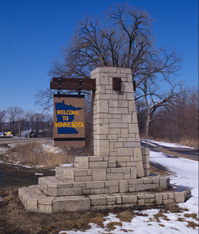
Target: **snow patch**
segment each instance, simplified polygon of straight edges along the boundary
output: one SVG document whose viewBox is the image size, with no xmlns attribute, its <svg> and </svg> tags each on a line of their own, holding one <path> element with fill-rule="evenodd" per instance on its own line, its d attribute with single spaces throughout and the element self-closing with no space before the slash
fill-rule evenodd
<svg viewBox="0 0 199 234">
<path fill-rule="evenodd" d="M 41 176 L 45 174 L 42 173 L 35 173 L 36 176 Z"/>
<path fill-rule="evenodd" d="M 154 143 L 162 146 L 169 147 L 183 148 L 194 149 L 193 147 L 186 146 L 175 143 L 162 142 L 153 140 L 150 140 L 146 139 L 148 140 L 144 140 L 141 142 L 145 142 L 151 145 L 155 146 L 157 146 L 152 143 Z"/>
</svg>

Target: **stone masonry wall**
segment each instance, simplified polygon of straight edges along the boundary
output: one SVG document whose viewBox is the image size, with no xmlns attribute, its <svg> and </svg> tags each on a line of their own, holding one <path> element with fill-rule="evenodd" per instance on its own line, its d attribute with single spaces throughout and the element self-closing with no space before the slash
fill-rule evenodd
<svg viewBox="0 0 199 234">
<path fill-rule="evenodd" d="M 102 67 L 94 70 L 91 74 L 91 79 L 96 79 L 96 91 L 92 93 L 93 107 L 93 130 L 92 132 L 94 155 L 101 157 L 107 156 L 114 158 L 119 167 L 123 167 L 124 165 L 120 163 L 121 159 L 129 158 L 129 162 L 135 162 L 139 177 L 142 177 L 147 174 L 146 169 L 144 170 L 142 154 L 141 150 L 136 111 L 133 87 L 131 69 L 125 68 L 116 68 Z M 112 86 L 113 78 L 118 77 L 122 79 L 121 92 L 113 90 Z"/>
</svg>

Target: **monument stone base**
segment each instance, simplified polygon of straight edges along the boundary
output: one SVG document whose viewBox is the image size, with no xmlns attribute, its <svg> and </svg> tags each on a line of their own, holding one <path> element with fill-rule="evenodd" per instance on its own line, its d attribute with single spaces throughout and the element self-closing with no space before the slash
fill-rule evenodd
<svg viewBox="0 0 199 234">
<path fill-rule="evenodd" d="M 189 190 L 179 192 L 170 189 L 169 178 L 160 176 L 148 176 L 137 179 L 135 167 L 111 167 L 113 168 L 108 167 L 109 164 L 108 157 L 101 158 L 92 156 L 87 157 L 77 157 L 74 164 L 74 167 L 61 166 L 56 168 L 56 176 L 40 177 L 39 180 L 39 184 L 19 189 L 19 197 L 25 207 L 26 210 L 34 212 L 47 213 L 85 211 L 109 209 L 130 207 L 135 208 L 150 208 L 162 205 L 180 203 L 185 202 L 191 195 L 191 191 Z"/>
</svg>

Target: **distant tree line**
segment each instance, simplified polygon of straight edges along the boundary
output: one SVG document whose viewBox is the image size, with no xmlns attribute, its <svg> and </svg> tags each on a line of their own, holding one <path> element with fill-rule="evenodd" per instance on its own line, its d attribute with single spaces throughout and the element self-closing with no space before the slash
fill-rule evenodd
<svg viewBox="0 0 199 234">
<path fill-rule="evenodd" d="M 176 142 L 180 142 L 185 144 L 192 145 L 198 147 L 198 115 L 199 111 L 198 102 L 198 90 L 191 89 L 187 89 L 177 98 L 169 103 L 163 106 L 153 115 L 149 125 L 148 136 L 146 130 L 147 112 L 147 108 L 144 102 L 137 100 L 137 106 L 138 120 L 140 132 L 143 137 L 149 137 L 157 139 L 166 140 Z"/>
<path fill-rule="evenodd" d="M 28 130 L 33 132 L 37 135 L 46 136 L 52 136 L 52 132 L 53 120 L 52 116 L 48 114 L 42 114 L 35 112 L 24 112 L 24 111 L 21 107 L 15 106 L 13 106 L 8 108 L 5 110 L 1 110 L 0 108 L 0 132 L 7 131 L 11 131 L 14 136 L 21 136 L 23 131 Z"/>
</svg>

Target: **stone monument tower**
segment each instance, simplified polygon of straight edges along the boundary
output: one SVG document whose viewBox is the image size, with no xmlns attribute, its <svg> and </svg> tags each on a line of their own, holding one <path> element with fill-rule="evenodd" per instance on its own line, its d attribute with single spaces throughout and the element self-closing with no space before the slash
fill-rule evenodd
<svg viewBox="0 0 199 234">
<path fill-rule="evenodd" d="M 96 89 L 92 93 L 92 107 L 93 111 L 92 136 L 92 146 L 93 156 L 75 156 L 74 163 L 73 167 L 58 166 L 54 177 L 39 177 L 39 185 L 30 186 L 26 188 L 19 189 L 19 197 L 27 210 L 37 212 L 50 213 L 62 211 L 70 211 L 111 209 L 121 207 L 152 207 L 156 205 L 179 202 L 184 202 L 190 195 L 190 190 L 178 192 L 174 191 L 167 191 L 169 184 L 169 178 L 158 176 L 149 176 L 149 153 L 147 149 L 141 148 L 138 127 L 133 87 L 131 70 L 127 68 L 100 67 L 91 72 L 91 79 L 96 79 Z M 112 88 L 116 85 L 121 85 L 121 89 Z M 118 83 L 116 82 L 117 78 L 120 78 Z"/>
</svg>

